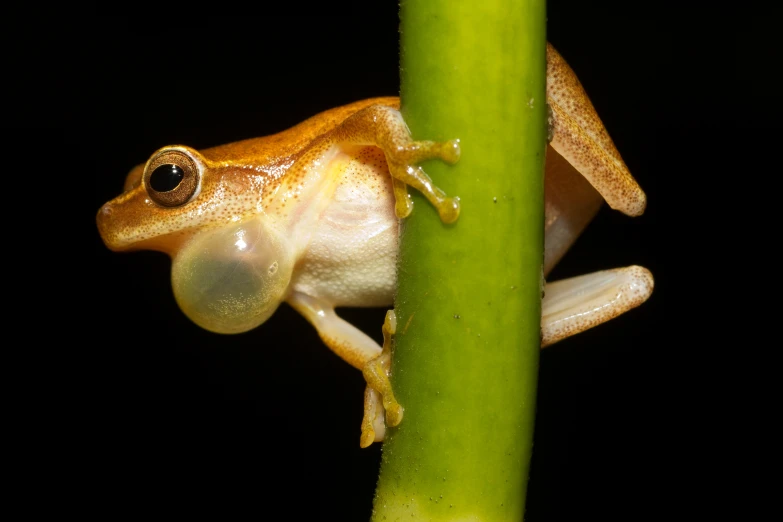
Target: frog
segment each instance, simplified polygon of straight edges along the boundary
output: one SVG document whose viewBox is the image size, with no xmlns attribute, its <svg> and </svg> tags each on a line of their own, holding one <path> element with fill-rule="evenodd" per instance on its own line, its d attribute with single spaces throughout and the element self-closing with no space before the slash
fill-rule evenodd
<svg viewBox="0 0 783 522">
<path fill-rule="evenodd" d="M 460 197 L 443 192 L 420 166 L 423 161 L 433 159 L 452 164 L 459 160 L 462 148 L 458 138 L 444 141 L 414 140 L 402 116 L 399 97 L 377 97 L 326 110 L 283 132 L 199 150 L 184 145 L 167 145 L 153 152 L 146 162 L 133 167 L 126 176 L 122 194 L 100 207 L 95 221 L 104 244 L 113 251 L 155 250 L 170 255 L 172 291 L 180 308 L 197 326 L 223 335 L 251 331 L 266 322 L 283 302 L 291 306 L 314 326 L 325 345 L 346 362 L 361 371 L 366 381 L 360 447 L 384 440 L 387 427 L 400 425 L 404 412 L 391 387 L 391 348 L 397 323 L 393 309 L 388 311 L 382 328 L 383 346 L 335 312 L 340 307 L 391 307 L 394 298 L 400 225 L 414 211 L 409 186 L 421 193 L 446 225 L 457 226 L 461 210 Z M 644 213 L 647 197 L 626 166 L 573 70 L 551 45 L 547 44 L 547 99 L 550 135 L 545 165 L 545 243 L 542 278 L 546 277 L 605 201 L 612 208 L 633 217 Z M 650 271 L 634 264 L 543 284 L 541 348 L 605 322 L 642 304 L 651 295 L 654 283 Z"/>
</svg>

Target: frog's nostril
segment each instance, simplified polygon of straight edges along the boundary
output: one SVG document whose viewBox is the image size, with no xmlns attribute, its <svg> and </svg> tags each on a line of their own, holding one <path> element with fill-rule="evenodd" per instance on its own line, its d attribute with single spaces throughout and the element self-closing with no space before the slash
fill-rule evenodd
<svg viewBox="0 0 783 522">
<path fill-rule="evenodd" d="M 113 209 L 111 205 L 107 203 L 101 207 L 97 214 L 96 219 L 99 233 L 105 244 L 111 249 L 111 241 L 110 234 L 108 232 L 110 228 L 110 223 L 112 220 Z"/>
</svg>

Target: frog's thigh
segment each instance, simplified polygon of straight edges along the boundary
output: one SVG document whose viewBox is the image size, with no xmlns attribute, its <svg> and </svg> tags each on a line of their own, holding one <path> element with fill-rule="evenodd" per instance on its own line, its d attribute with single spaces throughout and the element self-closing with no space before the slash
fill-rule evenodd
<svg viewBox="0 0 783 522">
<path fill-rule="evenodd" d="M 651 274 L 646 268 L 636 266 L 602 271 L 545 284 L 545 296 L 542 303 L 542 348 L 603 323 L 643 303 L 652 293 L 654 281 Z"/>
<path fill-rule="evenodd" d="M 338 143 L 349 143 L 359 145 L 374 145 L 382 149 L 385 154 L 390 174 L 394 180 L 394 191 L 397 204 L 396 211 L 398 217 L 403 218 L 410 214 L 412 205 L 404 185 L 409 185 L 420 191 L 437 210 L 442 221 L 448 223 L 454 222 L 459 217 L 459 198 L 447 196 L 417 164 L 422 161 L 435 158 L 451 163 L 458 161 L 460 153 L 459 140 L 450 140 L 445 142 L 423 141 L 414 141 L 399 111 L 391 107 L 380 105 L 372 105 L 352 115 L 332 132 L 331 139 Z"/>
<path fill-rule="evenodd" d="M 631 216 L 641 215 L 645 210 L 646 196 L 629 171 L 574 72 L 552 46 L 547 44 L 547 102 L 552 110 L 550 123 L 553 136 L 550 145 L 587 179 L 590 183 L 603 197 L 611 207 Z"/>
</svg>

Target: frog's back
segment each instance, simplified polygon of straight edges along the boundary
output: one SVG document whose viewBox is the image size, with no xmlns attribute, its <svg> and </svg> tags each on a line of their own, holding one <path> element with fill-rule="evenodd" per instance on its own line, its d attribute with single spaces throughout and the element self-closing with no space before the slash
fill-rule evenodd
<svg viewBox="0 0 783 522">
<path fill-rule="evenodd" d="M 293 127 L 279 133 L 263 137 L 249 139 L 211 148 L 200 151 L 204 157 L 212 161 L 225 162 L 241 161 L 259 164 L 267 164 L 276 160 L 295 155 L 309 145 L 319 136 L 329 132 L 355 113 L 369 106 L 376 104 L 399 108 L 399 97 L 377 97 L 363 100 L 328 110 L 318 114 Z"/>
</svg>

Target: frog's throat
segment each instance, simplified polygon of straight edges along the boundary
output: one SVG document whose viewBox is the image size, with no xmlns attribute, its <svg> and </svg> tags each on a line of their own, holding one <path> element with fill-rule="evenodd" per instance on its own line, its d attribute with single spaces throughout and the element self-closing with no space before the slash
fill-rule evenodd
<svg viewBox="0 0 783 522">
<path fill-rule="evenodd" d="M 262 219 L 257 218 L 223 229 L 211 229 L 193 237 L 172 259 L 172 286 L 177 303 L 186 315 L 198 325 L 212 332 L 229 334 L 246 332 L 260 325 L 273 314 L 287 293 L 293 269 L 293 254 L 280 234 L 271 227 L 264 224 Z"/>
</svg>

